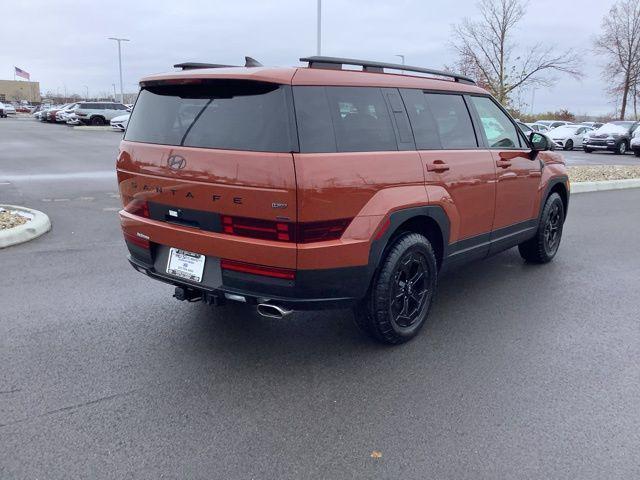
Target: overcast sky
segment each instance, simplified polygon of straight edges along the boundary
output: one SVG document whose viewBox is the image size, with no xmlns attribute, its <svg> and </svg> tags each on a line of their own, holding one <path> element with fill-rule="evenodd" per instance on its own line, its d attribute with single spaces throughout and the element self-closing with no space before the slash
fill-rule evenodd
<svg viewBox="0 0 640 480">
<path fill-rule="evenodd" d="M 86 84 L 91 94 L 112 91 L 112 83 L 118 84 L 116 43 L 106 39 L 111 36 L 131 38 L 131 42 L 123 44 L 123 63 L 125 92 L 137 91 L 137 81 L 146 74 L 170 70 L 172 64 L 188 60 L 238 64 L 249 54 L 267 65 L 298 65 L 298 57 L 316 54 L 316 0 L 208 0 L 183 0 L 179 1 L 139 0 L 128 2 L 83 2 L 67 0 L 4 0 L 3 19 L 0 31 L 0 78 L 12 79 L 14 65 L 30 73 L 32 80 L 39 81 L 43 92 L 47 90 L 83 94 Z M 475 0 L 438 1 L 426 0 L 323 0 L 323 54 L 393 62 L 399 60 L 394 54 L 405 54 L 407 64 L 440 68 L 452 62 L 451 25 L 460 22 L 465 15 L 472 18 L 476 15 Z M 579 113 L 599 114 L 613 111 L 613 102 L 603 93 L 605 86 L 600 77 L 601 59 L 591 53 L 592 38 L 599 33 L 602 18 L 613 4 L 613 0 L 535 0 L 530 3 L 526 17 L 519 26 L 516 41 L 521 49 L 538 42 L 576 50 L 583 61 L 585 78 L 581 81 L 561 76 L 555 87 L 536 91 L 534 107 L 535 111 L 563 108 Z M 526 92 L 527 103 L 531 103 L 531 92 Z"/>
</svg>

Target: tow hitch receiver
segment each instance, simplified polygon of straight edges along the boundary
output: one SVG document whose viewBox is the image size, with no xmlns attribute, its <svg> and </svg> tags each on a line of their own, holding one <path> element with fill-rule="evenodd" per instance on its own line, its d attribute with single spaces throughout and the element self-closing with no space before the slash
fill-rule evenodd
<svg viewBox="0 0 640 480">
<path fill-rule="evenodd" d="M 177 299 L 181 301 L 185 301 L 194 302 L 202 300 L 202 293 L 192 289 L 181 287 L 175 287 L 175 291 L 173 296 Z"/>
</svg>

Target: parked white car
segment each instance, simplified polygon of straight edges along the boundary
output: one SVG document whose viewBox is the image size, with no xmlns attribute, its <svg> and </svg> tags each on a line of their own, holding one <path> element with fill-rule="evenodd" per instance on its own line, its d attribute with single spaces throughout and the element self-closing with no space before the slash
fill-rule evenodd
<svg viewBox="0 0 640 480">
<path fill-rule="evenodd" d="M 582 125 L 566 125 L 555 128 L 548 132 L 548 136 L 552 139 L 556 146 L 565 150 L 572 150 L 575 148 L 581 148 L 582 146 L 585 135 L 593 130 L 593 128 Z"/>
<path fill-rule="evenodd" d="M 67 125 L 74 126 L 80 125 L 81 123 L 74 110 L 68 117 L 66 123 Z"/>
<path fill-rule="evenodd" d="M 529 127 L 531 129 L 537 132 L 542 133 L 548 132 L 550 129 L 546 125 L 535 123 L 526 123 L 525 125 Z"/>
<path fill-rule="evenodd" d="M 16 114 L 16 110 L 14 106 L 12 104 L 8 103 L 4 103 L 2 108 L 3 112 L 3 114 L 6 118 L 7 115 L 14 115 Z"/>
<path fill-rule="evenodd" d="M 126 130 L 130 116 L 130 113 L 113 118 L 110 122 L 111 127 L 115 130 L 122 131 Z"/>
<path fill-rule="evenodd" d="M 112 119 L 127 112 L 127 108 L 124 104 L 113 102 L 81 102 L 75 112 L 76 115 L 81 123 L 91 125 L 105 125 Z"/>
<path fill-rule="evenodd" d="M 573 123 L 568 121 L 548 120 L 540 120 L 535 122 L 536 124 L 543 125 L 549 128 L 549 129 L 553 129 L 558 127 L 560 126 L 572 124 Z"/>
<path fill-rule="evenodd" d="M 56 123 L 66 123 L 69 118 L 75 111 L 79 107 L 79 102 L 74 104 L 70 105 L 63 109 L 57 111 L 55 117 Z"/>
<path fill-rule="evenodd" d="M 630 144 L 631 149 L 632 149 L 636 157 L 640 157 L 640 128 L 637 128 L 635 132 Z"/>
</svg>

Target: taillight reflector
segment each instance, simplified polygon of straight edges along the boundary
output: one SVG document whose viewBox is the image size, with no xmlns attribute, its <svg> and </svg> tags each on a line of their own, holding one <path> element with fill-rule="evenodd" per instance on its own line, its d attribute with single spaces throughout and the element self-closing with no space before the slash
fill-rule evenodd
<svg viewBox="0 0 640 480">
<path fill-rule="evenodd" d="M 247 263 L 224 259 L 221 259 L 221 270 L 227 270 L 253 274 L 289 280 L 295 280 L 295 271 L 288 269 L 251 264 Z"/>
<path fill-rule="evenodd" d="M 125 240 L 133 244 L 145 249 L 149 249 L 150 247 L 150 241 L 147 239 L 131 234 L 127 232 L 123 232 L 124 234 Z"/>
</svg>

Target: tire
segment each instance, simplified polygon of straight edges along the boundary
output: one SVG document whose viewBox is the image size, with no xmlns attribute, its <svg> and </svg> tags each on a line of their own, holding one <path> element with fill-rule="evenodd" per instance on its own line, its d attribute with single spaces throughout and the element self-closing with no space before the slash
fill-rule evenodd
<svg viewBox="0 0 640 480">
<path fill-rule="evenodd" d="M 593 150 L 585 147 L 584 149 L 583 147 L 584 152 L 589 154 L 593 152 Z"/>
<path fill-rule="evenodd" d="M 563 201 L 558 193 L 552 193 L 547 199 L 540 219 L 538 229 L 534 237 L 522 243 L 518 246 L 519 252 L 522 258 L 528 262 L 533 263 L 542 264 L 550 262 L 555 256 L 558 250 L 561 240 L 565 215 Z"/>
<path fill-rule="evenodd" d="M 435 293 L 437 282 L 437 264 L 435 254 L 429 241 L 422 235 L 415 233 L 406 233 L 398 238 L 388 249 L 372 282 L 369 292 L 363 301 L 354 308 L 354 317 L 357 325 L 366 333 L 379 342 L 394 345 L 406 342 L 416 336 L 426 321 Z"/>
<path fill-rule="evenodd" d="M 568 140 L 565 144 L 563 150 L 567 151 L 572 150 L 573 150 L 574 146 L 573 142 L 572 140 Z"/>
<path fill-rule="evenodd" d="M 628 150 L 628 146 L 626 141 L 622 141 L 616 148 L 615 154 L 618 155 L 622 155 L 626 154 L 627 150 Z"/>
<path fill-rule="evenodd" d="M 634 150 L 634 154 L 636 157 L 640 157 L 640 150 Z"/>
<path fill-rule="evenodd" d="M 100 126 L 105 125 L 105 119 L 99 116 L 95 116 L 90 118 L 90 124 L 96 126 Z"/>
</svg>

